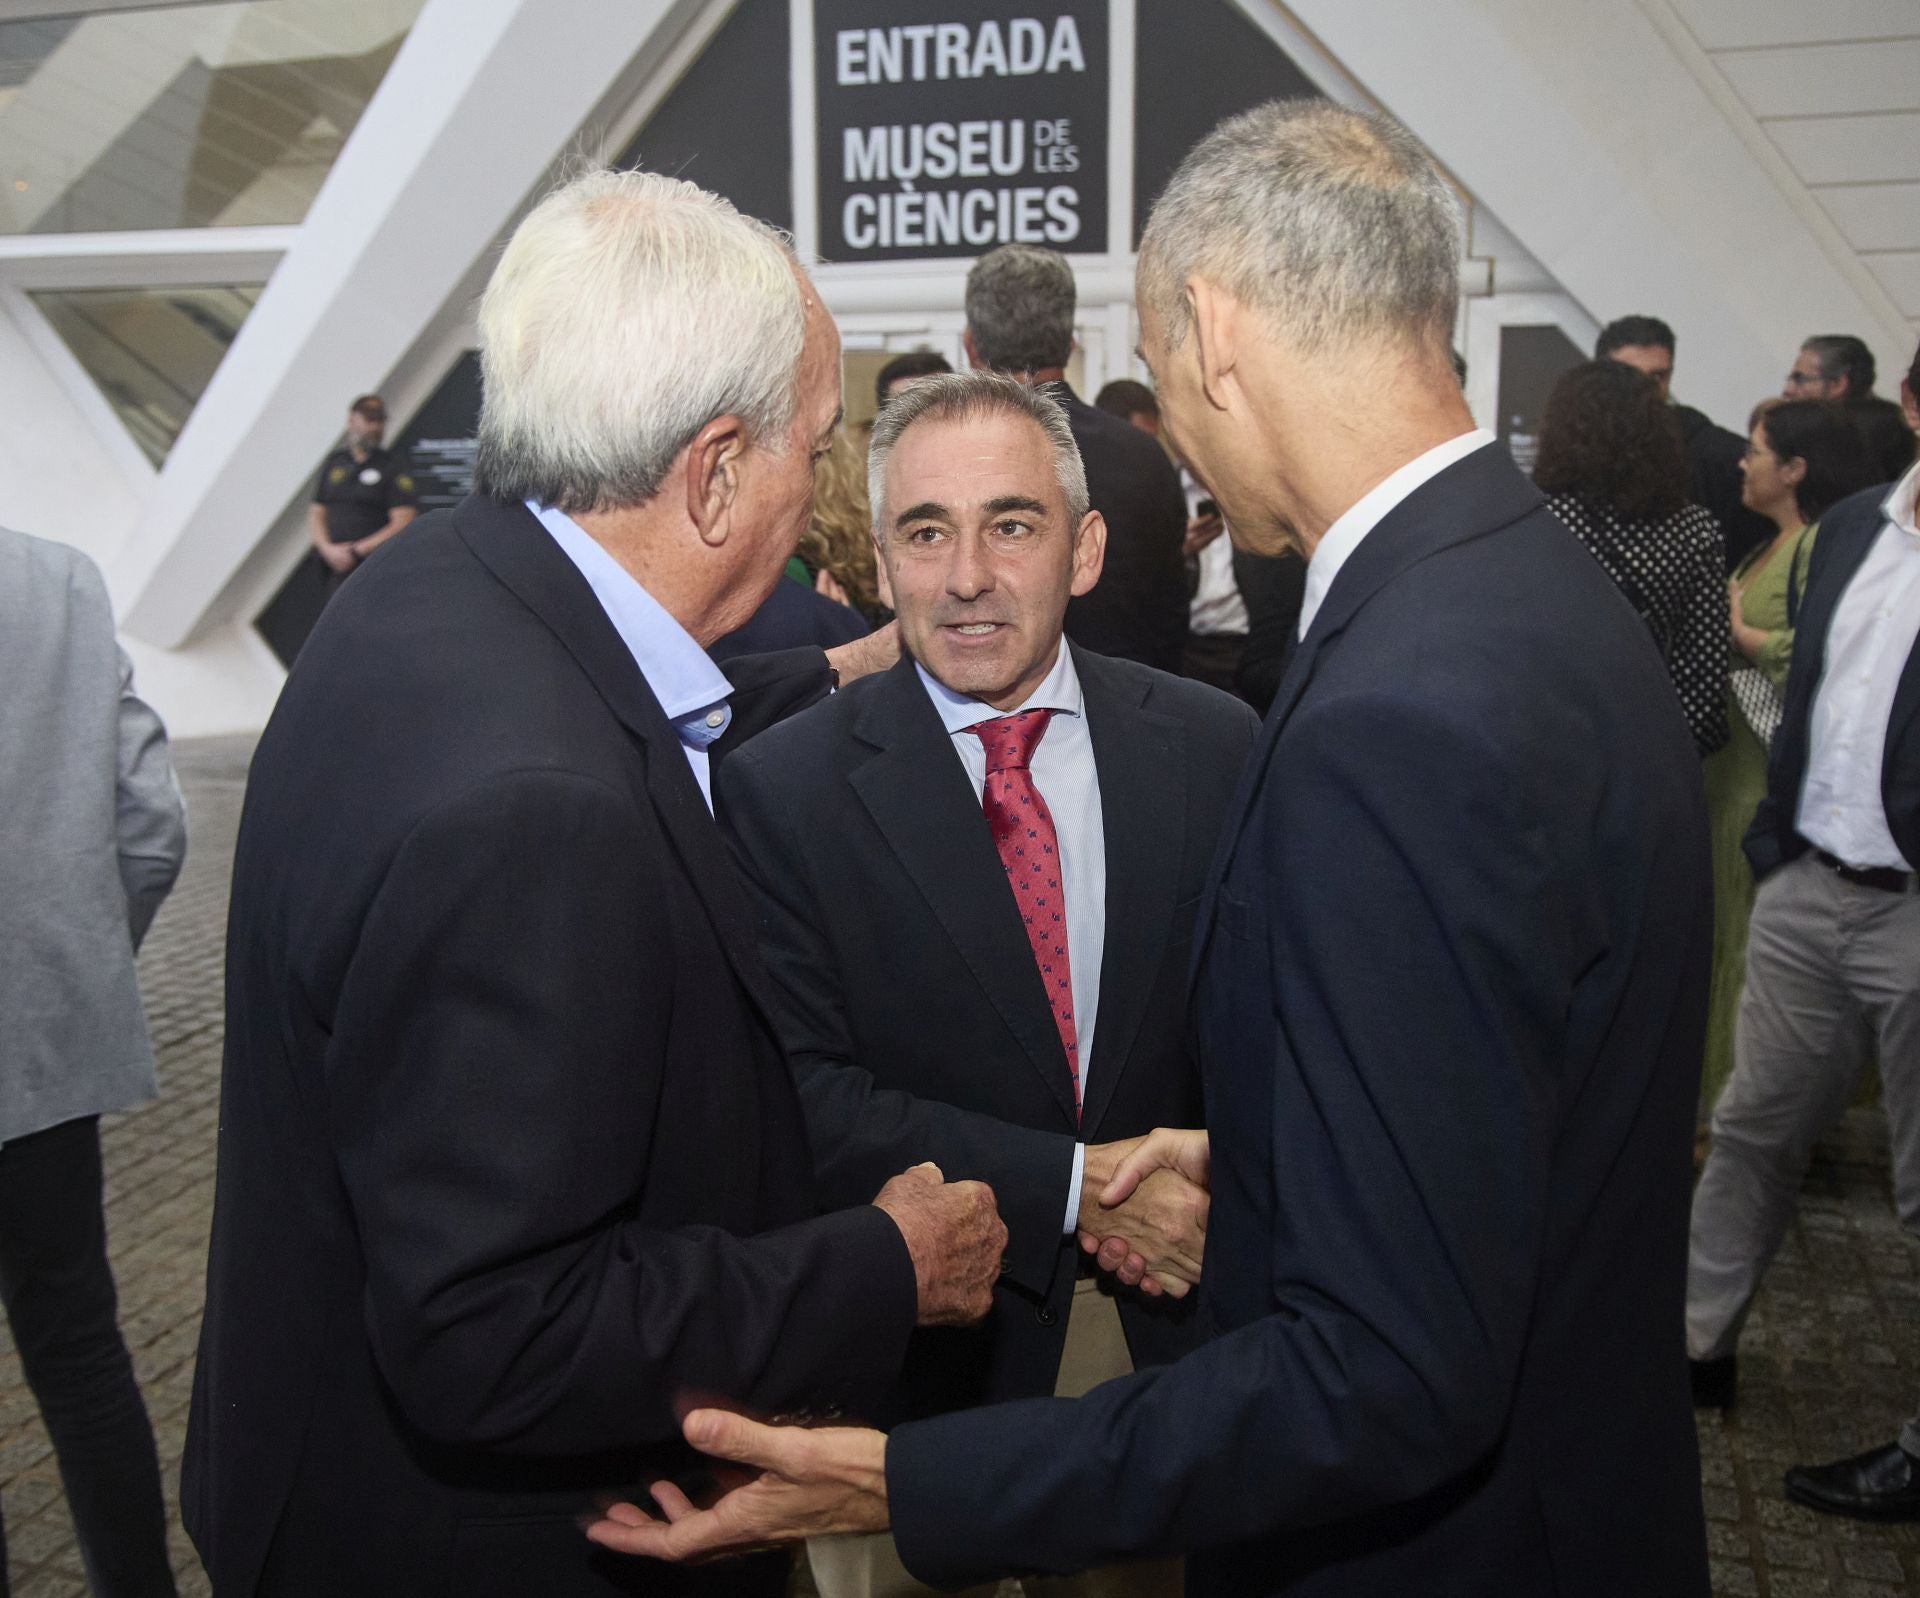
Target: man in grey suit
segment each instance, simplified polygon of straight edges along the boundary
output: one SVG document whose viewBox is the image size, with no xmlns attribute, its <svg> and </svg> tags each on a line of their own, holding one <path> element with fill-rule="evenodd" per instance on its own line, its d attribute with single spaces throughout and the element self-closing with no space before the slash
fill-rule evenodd
<svg viewBox="0 0 1920 1598">
<path fill-rule="evenodd" d="M 185 814 L 159 718 L 131 689 L 132 666 L 118 646 L 104 581 L 90 560 L 68 547 L 0 529 L 0 790 L 7 827 L 0 856 L 0 1217 L 0 1294 L 24 1370 L 54 1444 L 92 1590 L 103 1598 L 173 1594 L 154 1438 L 118 1325 L 104 1223 L 98 1118 L 155 1096 L 155 1067 L 135 974 L 134 951 L 178 873 L 185 851 Z"/>
</svg>

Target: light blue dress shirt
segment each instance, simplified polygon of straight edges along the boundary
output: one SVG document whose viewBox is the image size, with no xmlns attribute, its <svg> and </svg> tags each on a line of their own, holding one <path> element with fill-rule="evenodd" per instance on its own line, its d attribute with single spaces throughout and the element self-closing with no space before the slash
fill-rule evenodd
<svg viewBox="0 0 1920 1598">
<path fill-rule="evenodd" d="M 1098 1006 L 1104 944 L 1106 870 L 1103 821 L 1098 775 L 1080 681 L 1064 639 L 1054 666 L 1033 693 L 1016 709 L 1003 712 L 948 688 L 916 664 L 920 679 L 940 716 L 978 800 L 984 793 L 986 758 L 983 742 L 970 729 L 986 720 L 1044 707 L 1055 712 L 1032 756 L 1029 772 L 1054 821 L 1065 898 L 1076 1038 L 1082 1097 L 1084 1103 Z M 1076 1144 L 1063 1231 L 1075 1231 L 1084 1160 L 1084 1145 Z"/>
<path fill-rule="evenodd" d="M 528 500 L 529 508 L 587 581 L 675 730 L 710 812 L 712 803 L 709 748 L 730 726 L 732 684 L 691 635 L 611 554 L 564 512 Z"/>
</svg>

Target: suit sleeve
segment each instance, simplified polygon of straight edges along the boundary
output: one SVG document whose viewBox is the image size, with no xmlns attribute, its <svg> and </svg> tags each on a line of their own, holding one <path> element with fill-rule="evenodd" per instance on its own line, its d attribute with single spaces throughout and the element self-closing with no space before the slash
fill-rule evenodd
<svg viewBox="0 0 1920 1598">
<path fill-rule="evenodd" d="M 120 875 L 128 906 L 130 935 L 136 950 L 179 873 L 187 848 L 185 804 L 170 759 L 165 729 L 156 713 L 132 691 L 133 666 L 123 650 L 116 650 L 119 666 L 116 827 Z"/>
<path fill-rule="evenodd" d="M 715 764 L 760 732 L 828 697 L 833 692 L 833 676 L 823 649 L 812 646 L 736 657 L 722 663 L 722 668 L 735 690 L 731 703 L 734 713 L 726 733 L 712 746 Z"/>
<path fill-rule="evenodd" d="M 895 1430 L 886 1453 L 895 1542 L 918 1579 L 952 1587 L 1012 1570 L 1070 1571 L 1128 1556 L 1172 1554 L 1307 1527 L 1420 1497 L 1468 1470 L 1496 1444 L 1510 1406 L 1538 1268 L 1543 1181 L 1571 981 L 1574 918 L 1523 800 L 1524 775 L 1464 721 L 1392 702 L 1357 699 L 1297 711 L 1251 826 L 1262 831 L 1268 878 L 1247 888 L 1264 902 L 1238 905 L 1227 891 L 1208 960 L 1222 960 L 1228 920 L 1240 919 L 1235 960 L 1269 962 L 1278 1006 L 1217 1021 L 1241 1057 L 1211 1062 L 1212 1124 L 1264 1125 L 1272 1155 L 1236 1172 L 1215 1157 L 1216 1179 L 1272 1185 L 1265 1257 L 1215 1258 L 1232 1189 L 1218 1194 L 1207 1269 L 1261 1271 L 1265 1280 L 1234 1291 L 1270 1301 L 1272 1310 L 1171 1365 L 1102 1385 L 1080 1401 L 1042 1400 L 939 1417 Z"/>
<path fill-rule="evenodd" d="M 856 1057 L 848 1016 L 847 985 L 862 978 L 841 969 L 825 930 L 825 917 L 807 879 L 806 851 L 792 830 L 791 811 L 769 762 L 752 749 L 730 760 L 721 779 L 721 815 L 755 903 L 763 955 L 776 989 L 779 1027 L 802 1101 L 815 1160 L 818 1197 L 823 1204 L 863 1203 L 900 1170 L 931 1159 L 949 1180 L 981 1180 L 991 1187 L 1008 1230 L 1007 1275 L 1032 1293 L 1045 1294 L 1059 1265 L 1064 1210 L 1073 1165 L 1074 1139 L 1032 1129 L 878 1084 L 873 1071 Z"/>
<path fill-rule="evenodd" d="M 684 1405 L 712 1400 L 763 1411 L 870 1404 L 894 1378 L 915 1317 L 913 1265 L 892 1219 L 870 1206 L 747 1238 L 699 1225 L 653 1229 L 634 1218 L 653 1160 L 684 1161 L 670 1108 L 701 1088 L 667 1072 L 669 1031 L 699 1024 L 673 1012 L 675 949 L 657 836 L 644 830 L 628 796 L 567 772 L 522 772 L 488 781 L 422 820 L 400 848 L 369 912 L 337 1006 L 327 1060 L 327 1102 L 342 1179 L 366 1257 L 365 1319 L 378 1367 L 408 1420 L 435 1438 L 532 1454 L 584 1453 L 674 1439 Z M 733 1134 L 703 1157 L 741 1163 L 734 1189 L 756 1194 L 761 1167 L 752 1105 L 737 1106 Z"/>
</svg>

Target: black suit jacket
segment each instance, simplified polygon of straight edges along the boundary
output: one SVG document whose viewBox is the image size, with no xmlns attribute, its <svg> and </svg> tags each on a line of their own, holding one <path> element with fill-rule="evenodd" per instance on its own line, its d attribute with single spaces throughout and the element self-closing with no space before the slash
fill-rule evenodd
<svg viewBox="0 0 1920 1598">
<path fill-rule="evenodd" d="M 1854 495 L 1828 510 L 1821 520 L 1798 613 L 1783 714 L 1770 751 L 1767 791 L 1743 843 L 1756 877 L 1763 877 L 1811 847 L 1794 829 L 1810 751 L 1811 712 L 1824 676 L 1829 634 L 1839 603 L 1886 523 L 1885 506 L 1891 487 L 1882 485 Z M 1904 664 L 1885 735 L 1881 789 L 1889 830 L 1906 861 L 1920 867 L 1920 643 L 1915 644 Z"/>
<path fill-rule="evenodd" d="M 1069 600 L 1065 621 L 1066 636 L 1087 651 L 1129 659 L 1177 674 L 1187 631 L 1189 600 L 1182 550 L 1186 526 L 1186 501 L 1176 469 L 1154 438 L 1126 421 L 1082 402 L 1063 380 L 1045 386 L 1045 392 L 1062 405 L 1084 464 L 1091 506 L 1106 519 L 1107 539 L 1103 572 L 1091 592 Z"/>
<path fill-rule="evenodd" d="M 810 647 L 826 650 L 865 637 L 872 630 L 857 611 L 784 576 L 760 607 L 742 626 L 714 641 L 708 651 L 714 660 L 725 664 L 743 656 Z"/>
<path fill-rule="evenodd" d="M 824 1205 L 836 1206 L 921 1160 L 991 1185 L 1009 1230 L 1008 1267 L 983 1327 L 917 1331 L 900 1386 L 876 1418 L 887 1423 L 1000 1399 L 1053 1392 L 1079 1249 L 1062 1231 L 1076 1135 L 1071 1079 L 1047 997 L 980 804 L 910 658 L 759 737 L 727 761 L 719 808 L 758 903 L 764 952 L 779 989 L 781 1026 L 806 1111 Z M 1199 1083 L 1187 1043 L 1186 982 L 1194 917 L 1215 838 L 1257 724 L 1245 706 L 1207 686 L 1074 650 L 1099 780 L 1106 856 L 1106 936 L 1080 1140 L 1091 1144 L 1199 1122 Z M 1126 1298 L 1120 1309 L 1136 1364 L 1165 1362 L 1196 1342 L 1194 1296 L 1180 1302 Z"/>
<path fill-rule="evenodd" d="M 1769 519 L 1745 506 L 1742 495 L 1744 478 L 1741 466 L 1748 439 L 1718 425 L 1693 407 L 1676 404 L 1673 409 L 1688 459 L 1690 498 L 1713 514 L 1723 536 L 1727 571 L 1730 575 L 1751 551 L 1772 539 L 1777 530 Z"/>
<path fill-rule="evenodd" d="M 915 1315 L 913 1267 L 894 1223 L 871 1206 L 815 1220 L 801 1113 L 768 1017 L 749 908 L 672 728 L 583 578 L 525 508 L 474 499 L 423 519 L 354 575 L 303 649 L 253 761 L 234 870 L 217 1195 L 184 1477 L 185 1519 L 220 1594 L 780 1592 L 778 1569 L 680 1574 L 596 1554 L 576 1523 L 603 1493 L 686 1467 L 676 1406 L 708 1396 L 766 1410 L 868 1403 L 893 1380 Z M 824 659 L 808 651 L 741 669 L 741 731 L 827 689 Z"/>
<path fill-rule="evenodd" d="M 977 1578 L 990 1567 L 1077 1568 L 1129 1554 L 1191 1550 L 1190 1594 L 1650 1596 L 1701 1598 L 1708 1586 L 1696 1445 L 1680 1336 L 1693 1117 L 1708 972 L 1711 913 L 1706 819 L 1693 743 L 1646 629 L 1503 451 L 1490 445 L 1446 469 L 1391 511 L 1350 555 L 1289 666 L 1241 791 L 1202 920 L 1196 1014 L 1212 1144 L 1213 1203 L 1202 1288 L 1223 1335 L 1177 1364 L 1106 1385 L 1079 1402 L 1044 1401 L 921 1422 L 893 1434 L 887 1464 L 895 1536 L 911 1569 L 943 1583 Z"/>
</svg>

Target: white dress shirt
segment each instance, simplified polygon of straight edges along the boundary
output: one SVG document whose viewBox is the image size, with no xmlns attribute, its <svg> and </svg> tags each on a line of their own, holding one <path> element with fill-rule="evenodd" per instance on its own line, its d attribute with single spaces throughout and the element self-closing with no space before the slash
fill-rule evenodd
<svg viewBox="0 0 1920 1598">
<path fill-rule="evenodd" d="M 1345 512 L 1326 531 L 1309 560 L 1297 636 L 1304 639 L 1342 565 L 1371 530 L 1412 493 L 1449 466 L 1496 440 L 1492 433 L 1478 427 L 1430 449 L 1391 473 Z"/>
<path fill-rule="evenodd" d="M 634 659 L 669 722 L 673 725 L 710 812 L 712 805 L 709 747 L 730 725 L 732 683 L 695 640 L 602 545 L 563 512 L 528 501 L 528 507 L 584 577 Z"/>
<path fill-rule="evenodd" d="M 955 693 L 916 664 L 919 677 L 940 716 L 978 800 L 983 799 L 986 770 L 985 745 L 970 729 L 985 721 L 1031 709 L 1055 711 L 1031 759 L 1029 773 L 1054 822 L 1062 874 L 1081 1093 L 1084 1103 L 1097 1014 L 1104 942 L 1106 869 L 1103 818 L 1098 777 L 1081 686 L 1070 652 L 1063 639 L 1055 665 L 1034 692 L 1014 710 L 999 712 L 978 700 Z M 1076 1145 L 1063 1231 L 1075 1230 L 1085 1148 Z"/>
<path fill-rule="evenodd" d="M 1249 614 L 1235 577 L 1232 560 L 1233 548 L 1230 531 L 1224 531 L 1197 554 L 1198 584 L 1190 602 L 1189 631 L 1198 636 L 1245 636 L 1249 631 Z M 1184 468 L 1181 475 L 1190 519 L 1197 517 L 1199 503 L 1210 495 Z"/>
<path fill-rule="evenodd" d="M 1885 522 L 1836 608 L 1828 635 L 1824 671 L 1811 709 L 1808 765 L 1796 819 L 1797 831 L 1814 845 L 1852 866 L 1914 871 L 1917 864 L 1903 857 L 1887 825 L 1882 790 L 1884 752 L 1894 698 L 1906 663 L 1920 633 L 1920 527 L 1916 527 L 1916 493 L 1920 491 L 1920 466 L 1914 467 L 1896 485 L 1884 504 Z"/>
</svg>

